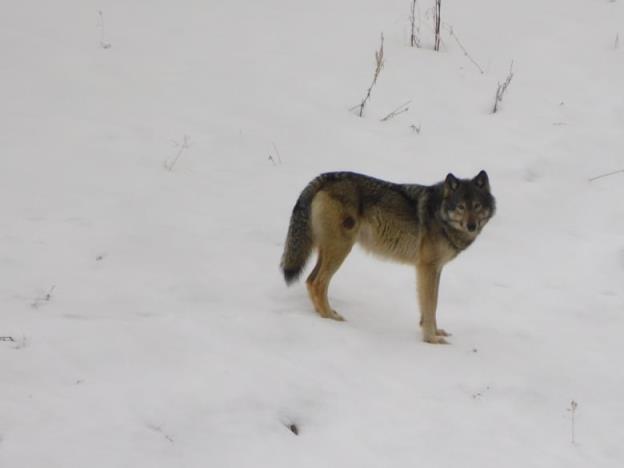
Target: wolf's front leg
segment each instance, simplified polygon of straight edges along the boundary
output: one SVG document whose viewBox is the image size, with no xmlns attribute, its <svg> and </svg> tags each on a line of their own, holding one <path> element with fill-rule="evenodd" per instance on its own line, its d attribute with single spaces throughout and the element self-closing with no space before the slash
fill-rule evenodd
<svg viewBox="0 0 624 468">
<path fill-rule="evenodd" d="M 437 328 L 436 313 L 441 269 L 437 265 L 429 263 L 419 263 L 417 266 L 417 273 L 418 293 L 421 316 L 421 324 L 423 335 L 423 341 L 436 344 L 446 344 L 447 342 L 443 337 L 449 335 L 443 330 Z"/>
</svg>

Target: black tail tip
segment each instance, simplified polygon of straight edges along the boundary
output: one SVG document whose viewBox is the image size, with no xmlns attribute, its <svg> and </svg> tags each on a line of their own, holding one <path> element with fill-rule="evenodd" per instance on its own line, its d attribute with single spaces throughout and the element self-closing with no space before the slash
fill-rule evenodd
<svg viewBox="0 0 624 468">
<path fill-rule="evenodd" d="M 301 273 L 301 269 L 295 268 L 284 268 L 283 270 L 284 278 L 288 286 L 298 279 Z"/>
</svg>

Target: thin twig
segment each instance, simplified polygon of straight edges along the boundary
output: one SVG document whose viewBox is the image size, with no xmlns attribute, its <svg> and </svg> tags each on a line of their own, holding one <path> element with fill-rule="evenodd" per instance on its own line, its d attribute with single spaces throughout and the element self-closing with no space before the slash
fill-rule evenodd
<svg viewBox="0 0 624 468">
<path fill-rule="evenodd" d="M 420 33 L 420 10 L 418 7 L 418 12 L 419 24 L 416 28 L 416 18 L 417 0 L 412 0 L 409 19 L 410 19 L 411 28 L 410 43 L 411 47 L 420 47 L 420 37 L 419 39 Z"/>
<path fill-rule="evenodd" d="M 104 18 L 102 10 L 98 10 L 98 27 L 100 30 L 100 46 L 104 49 L 109 49 L 111 46 L 111 44 L 105 41 L 105 35 Z"/>
<path fill-rule="evenodd" d="M 364 108 L 368 100 L 370 99 L 372 90 L 384 65 L 384 51 L 383 47 L 384 41 L 384 36 L 382 32 L 381 37 L 381 42 L 379 50 L 375 51 L 375 55 L 376 65 L 374 76 L 371 84 L 368 89 L 365 97 L 360 104 L 351 109 L 357 109 L 359 106 L 359 117 L 363 117 Z"/>
<path fill-rule="evenodd" d="M 173 144 L 179 148 L 171 164 L 165 161 L 164 166 L 167 170 L 171 172 L 184 151 L 190 147 L 190 137 L 185 134 L 183 138 L 182 144 L 176 142 Z"/>
<path fill-rule="evenodd" d="M 277 156 L 278 162 L 280 164 L 282 164 L 281 156 L 279 151 L 275 143 L 273 142 L 272 141 L 272 145 L 274 149 Z"/>
<path fill-rule="evenodd" d="M 440 37 L 441 15 L 441 0 L 436 0 L 434 15 L 435 31 L 435 35 L 434 50 L 439 52 L 440 44 Z"/>
<path fill-rule="evenodd" d="M 175 439 L 170 435 L 163 430 L 162 427 L 154 424 L 147 424 L 146 427 L 155 432 L 160 433 L 166 440 L 172 444 L 175 442 Z"/>
<path fill-rule="evenodd" d="M 504 83 L 499 82 L 496 93 L 494 107 L 493 105 L 492 113 L 496 113 L 498 110 L 498 102 L 502 102 L 504 94 L 508 87 L 514 75 L 513 70 L 513 60 L 512 60 L 509 71 L 508 75 Z"/>
<path fill-rule="evenodd" d="M 445 24 L 449 32 L 449 34 L 455 41 L 462 50 L 464 54 L 475 66 L 481 74 L 485 73 L 481 66 L 478 63 L 468 52 L 461 42 L 456 34 L 455 34 L 453 26 Z"/>
<path fill-rule="evenodd" d="M 591 182 L 595 180 L 613 175 L 620 173 L 624 173 L 624 169 L 620 169 L 620 170 L 613 171 L 608 173 L 602 174 L 588 179 L 590 183 Z"/>
<path fill-rule="evenodd" d="M 571 443 L 576 446 L 575 431 L 575 414 L 578 407 L 578 403 L 574 400 L 572 400 L 570 404 L 570 408 L 566 409 L 571 413 Z"/>
<path fill-rule="evenodd" d="M 384 122 L 388 120 L 397 116 L 398 115 L 408 111 L 409 109 L 408 105 L 411 103 L 411 100 L 402 104 L 393 110 L 388 114 L 380 120 L 380 121 Z"/>
</svg>

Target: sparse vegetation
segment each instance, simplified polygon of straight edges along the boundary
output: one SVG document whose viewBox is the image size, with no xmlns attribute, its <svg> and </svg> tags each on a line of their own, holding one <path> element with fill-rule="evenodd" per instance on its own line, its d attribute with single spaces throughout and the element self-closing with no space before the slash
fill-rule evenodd
<svg viewBox="0 0 624 468">
<path fill-rule="evenodd" d="M 434 44 L 434 50 L 439 52 L 441 37 L 440 38 L 441 18 L 441 0 L 436 0 L 434 14 L 434 31 L 435 35 Z"/>
<path fill-rule="evenodd" d="M 624 169 L 620 169 L 596 176 L 588 179 L 590 182 L 606 177 L 621 173 L 624 173 Z"/>
<path fill-rule="evenodd" d="M 176 154 L 173 158 L 171 162 L 165 161 L 164 166 L 167 170 L 171 172 L 174 168 L 176 164 L 185 150 L 187 150 L 190 146 L 190 136 L 184 134 L 182 144 L 174 140 L 174 146 L 178 148 L 178 150 Z"/>
<path fill-rule="evenodd" d="M 105 40 L 105 35 L 104 16 L 102 11 L 98 9 L 98 21 L 97 25 L 99 30 L 100 30 L 100 39 L 99 43 L 100 47 L 104 49 L 108 49 L 111 48 L 111 44 Z"/>
<path fill-rule="evenodd" d="M 514 75 L 513 70 L 513 62 L 512 60 L 508 74 L 504 82 L 502 83 L 499 82 L 496 93 L 495 100 L 492 110 L 492 113 L 497 113 L 498 111 L 499 105 L 502 101 L 505 93 Z"/>
<path fill-rule="evenodd" d="M 274 166 L 281 165 L 282 161 L 280 153 L 275 143 L 273 141 L 272 143 L 273 148 L 275 156 L 275 157 L 270 153 L 268 157 L 268 159 L 272 162 Z"/>
<path fill-rule="evenodd" d="M 479 71 L 482 75 L 485 73 L 483 69 L 476 60 L 472 57 L 459 39 L 454 30 L 453 26 L 444 24 L 448 31 L 450 36 L 453 38 L 464 54 Z"/>
<path fill-rule="evenodd" d="M 566 410 L 570 413 L 571 419 L 571 443 L 576 446 L 575 429 L 575 421 L 576 411 L 578 407 L 578 403 L 574 400 L 572 400 L 570 404 L 570 407 Z"/>
<path fill-rule="evenodd" d="M 170 443 L 172 444 L 176 441 L 175 440 L 172 436 L 164 431 L 161 426 L 154 424 L 147 423 L 146 426 L 149 429 L 159 434 L 166 440 Z"/>
<path fill-rule="evenodd" d="M 36 309 L 45 304 L 50 302 L 53 296 L 54 290 L 55 292 L 56 285 L 52 285 L 48 292 L 40 296 L 36 297 L 34 301 L 31 303 L 31 307 L 35 308 Z"/>
<path fill-rule="evenodd" d="M 400 114 L 407 112 L 409 109 L 409 105 L 412 101 L 407 101 L 396 108 L 380 120 L 384 122 L 393 118 Z"/>
<path fill-rule="evenodd" d="M 409 16 L 411 29 L 410 34 L 410 47 L 420 47 L 420 10 L 418 9 L 418 5 L 417 0 L 412 0 L 410 8 L 410 14 Z M 418 10 L 418 26 L 416 23 L 416 13 Z"/>
<path fill-rule="evenodd" d="M 384 65 L 384 36 L 382 32 L 381 37 L 380 46 L 378 50 L 375 51 L 375 60 L 376 64 L 373 79 L 368 89 L 364 98 L 359 105 L 355 106 L 352 110 L 357 110 L 359 117 L 363 117 L 364 109 L 367 103 L 371 96 L 372 90 L 377 81 L 380 73 Z"/>
</svg>

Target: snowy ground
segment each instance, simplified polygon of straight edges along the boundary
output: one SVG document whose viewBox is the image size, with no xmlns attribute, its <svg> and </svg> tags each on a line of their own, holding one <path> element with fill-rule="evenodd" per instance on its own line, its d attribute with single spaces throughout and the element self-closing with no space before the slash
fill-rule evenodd
<svg viewBox="0 0 624 468">
<path fill-rule="evenodd" d="M 270 1 L 23 1 L 6 4 L 0 17 L 0 145 L 2 149 L 0 241 L 0 417 L 0 466 L 9 468 L 182 467 L 619 467 L 624 465 L 624 343 L 624 173 L 588 182 L 588 178 L 624 167 L 624 2 L 603 0 L 443 0 L 443 51 L 432 52 L 431 1 L 420 0 L 422 49 L 408 48 L 409 0 Z M 316 317 L 301 283 L 287 290 L 277 268 L 291 207 L 307 180 L 326 170 L 355 170 L 393 181 L 433 183 L 447 175 L 470 176 L 487 169 L 500 211 L 474 246 L 444 270 L 439 311 L 440 323 L 454 334 L 448 347 L 420 342 L 413 272 L 409 267 L 381 262 L 356 250 L 335 278 L 330 295 L 345 324 Z M 363 119 L 349 113 L 370 84 L 380 32 L 384 31 L 386 63 Z M 505 79 L 512 59 L 515 74 L 498 114 L 489 114 L 497 83 Z M 409 99 L 410 111 L 382 124 L 379 119 Z M 481 74 L 449 33 L 449 25 L 480 68 Z M 571 401 L 577 402 L 573 445 Z M 182 152 L 171 172 L 163 166 Z"/>
</svg>

